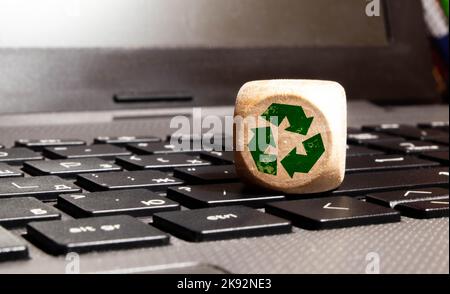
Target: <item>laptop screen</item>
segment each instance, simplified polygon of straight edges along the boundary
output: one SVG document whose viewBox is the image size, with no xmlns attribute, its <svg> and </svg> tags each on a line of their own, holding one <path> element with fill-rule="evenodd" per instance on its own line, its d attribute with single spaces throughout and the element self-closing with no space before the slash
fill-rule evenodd
<svg viewBox="0 0 450 294">
<path fill-rule="evenodd" d="M 384 17 L 367 17 L 367 6 L 372 1 L 360 0 L 337 1 L 333 0 L 226 0 L 95 0 L 41 0 L 37 1 L 19 0 L 0 0 L 0 47 L 6 48 L 17 47 L 34 48 L 38 47 L 51 48 L 93 48 L 112 48 L 197 47 L 228 48 L 281 47 L 380 46 L 388 45 L 387 29 Z"/>
<path fill-rule="evenodd" d="M 344 86 L 349 100 L 360 99 L 391 103 L 431 102 L 437 98 L 431 72 L 430 53 L 423 20 L 421 1 L 399 0 L 393 1 L 377 0 L 86 0 L 0 0 L 0 113 L 72 111 L 86 111 L 172 107 L 232 105 L 239 87 L 248 80 L 299 78 L 336 80 Z M 157 101 L 150 103 L 119 103 L 114 97 L 123 93 L 134 93 L 138 95 L 179 97 L 180 93 L 190 99 L 173 102 Z"/>
</svg>

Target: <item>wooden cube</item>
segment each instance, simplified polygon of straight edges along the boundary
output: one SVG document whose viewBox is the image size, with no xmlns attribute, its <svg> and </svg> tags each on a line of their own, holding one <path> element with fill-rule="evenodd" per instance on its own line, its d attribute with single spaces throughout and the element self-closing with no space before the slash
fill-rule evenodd
<svg viewBox="0 0 450 294">
<path fill-rule="evenodd" d="M 244 182 L 258 186 L 291 194 L 319 193 L 337 188 L 343 182 L 345 170 L 347 125 L 346 96 L 344 88 L 338 82 L 315 80 L 266 80 L 248 82 L 239 91 L 236 102 L 234 122 L 235 164 L 237 172 Z"/>
</svg>

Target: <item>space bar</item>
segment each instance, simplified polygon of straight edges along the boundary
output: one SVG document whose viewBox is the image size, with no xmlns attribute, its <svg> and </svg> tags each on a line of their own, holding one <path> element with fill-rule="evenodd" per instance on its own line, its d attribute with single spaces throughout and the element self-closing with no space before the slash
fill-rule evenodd
<svg viewBox="0 0 450 294">
<path fill-rule="evenodd" d="M 389 171 L 353 174 L 346 175 L 343 184 L 332 193 L 337 194 L 360 195 L 368 192 L 381 191 L 387 191 L 405 188 L 411 188 L 437 186 L 448 186 L 449 176 L 449 171 L 448 167 L 443 167 L 439 168 L 434 168 L 410 170 Z"/>
</svg>

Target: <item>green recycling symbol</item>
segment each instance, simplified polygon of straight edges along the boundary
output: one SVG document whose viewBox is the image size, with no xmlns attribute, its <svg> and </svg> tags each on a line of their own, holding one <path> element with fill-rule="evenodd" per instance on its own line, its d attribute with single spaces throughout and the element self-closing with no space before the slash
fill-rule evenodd
<svg viewBox="0 0 450 294">
<path fill-rule="evenodd" d="M 281 164 L 292 179 L 295 173 L 308 173 L 320 158 L 325 151 L 321 134 L 318 134 L 302 142 L 307 155 L 297 154 L 295 147 L 281 160 Z M 268 108 L 261 116 L 265 120 L 277 126 L 277 128 L 286 117 L 290 126 L 284 130 L 291 132 L 302 135 L 307 135 L 314 117 L 307 117 L 302 107 L 300 106 L 273 103 Z M 266 154 L 265 151 L 270 146 L 277 148 L 270 126 L 267 127 L 255 128 L 252 131 L 254 135 L 248 146 L 254 161 L 259 172 L 271 175 L 277 175 L 277 156 L 273 154 Z"/>
</svg>

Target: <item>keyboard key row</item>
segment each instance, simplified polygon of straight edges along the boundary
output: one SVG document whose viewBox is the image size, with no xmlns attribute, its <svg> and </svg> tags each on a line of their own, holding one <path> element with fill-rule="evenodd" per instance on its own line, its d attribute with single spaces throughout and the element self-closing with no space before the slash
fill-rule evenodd
<svg viewBox="0 0 450 294">
<path fill-rule="evenodd" d="M 110 213 L 132 213 L 133 209 L 142 212 L 152 206 L 156 209 L 163 204 L 164 198 L 145 190 L 134 190 L 132 194 L 128 191 L 70 195 L 61 196 L 58 200 L 58 207 L 72 211 L 78 211 L 79 216 L 98 216 L 80 219 L 47 221 L 45 219 L 61 217 L 58 211 L 32 198 L 12 199 L 0 199 L 0 213 L 3 217 L 1 224 L 12 226 L 35 220 L 41 221 L 29 223 L 27 227 L 27 239 L 49 253 L 56 254 L 71 252 L 81 252 L 167 245 L 170 237 L 167 233 L 188 241 L 197 242 L 290 233 L 292 229 L 291 223 L 304 229 L 327 229 L 388 223 L 400 221 L 400 213 L 393 209 L 343 196 L 301 200 L 271 202 L 266 207 L 266 213 L 244 206 L 229 206 L 180 211 L 176 203 L 171 209 L 175 211 L 159 212 L 153 215 L 153 226 L 148 225 L 128 215 L 104 216 Z M 419 218 L 427 218 L 448 216 L 448 197 L 443 199 L 404 203 L 397 205 L 402 214 Z M 26 244 L 0 227 L 0 258 L 22 258 L 28 256 Z M 12 243 L 18 254 L 13 256 Z M 5 214 L 10 217 L 5 222 Z M 21 219 L 16 216 L 29 216 Z"/>
</svg>

